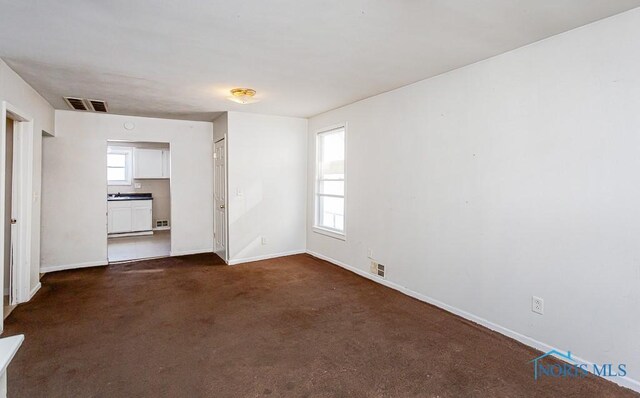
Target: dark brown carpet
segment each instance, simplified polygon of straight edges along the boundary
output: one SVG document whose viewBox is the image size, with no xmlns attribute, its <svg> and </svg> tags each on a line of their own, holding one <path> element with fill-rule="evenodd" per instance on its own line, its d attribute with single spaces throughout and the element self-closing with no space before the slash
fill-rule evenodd
<svg viewBox="0 0 640 398">
<path fill-rule="evenodd" d="M 533 381 L 531 360 L 537 352 L 510 339 L 310 256 L 300 255 L 228 267 L 213 255 L 199 255 L 48 274 L 42 279 L 43 288 L 30 303 L 19 306 L 8 318 L 4 335 L 25 334 L 26 340 L 9 368 L 9 397 L 252 397 L 261 396 L 322 397 L 520 397 L 524 396 L 575 397 L 630 397 L 636 394 L 592 375 L 583 379 L 545 379 Z"/>
</svg>

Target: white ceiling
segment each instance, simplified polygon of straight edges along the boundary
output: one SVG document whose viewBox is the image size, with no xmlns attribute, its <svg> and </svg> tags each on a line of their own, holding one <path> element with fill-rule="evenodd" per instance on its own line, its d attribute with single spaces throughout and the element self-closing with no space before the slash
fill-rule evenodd
<svg viewBox="0 0 640 398">
<path fill-rule="evenodd" d="M 478 61 L 640 5 L 640 0 L 273 0 L 162 0 L 150 1 L 110 0 L 18 1 L 2 0 L 0 18 L 0 56 L 57 109 L 68 109 L 61 96 L 74 96 L 107 100 L 112 113 L 210 121 L 219 111 L 237 110 L 269 114 L 307 117 Z M 250 87 L 256 89 L 261 102 L 244 106 L 225 100 L 232 87 Z"/>
</svg>

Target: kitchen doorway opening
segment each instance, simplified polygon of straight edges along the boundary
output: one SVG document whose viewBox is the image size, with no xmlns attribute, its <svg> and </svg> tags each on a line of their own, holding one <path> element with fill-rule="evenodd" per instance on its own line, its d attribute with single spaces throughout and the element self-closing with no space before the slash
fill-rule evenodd
<svg viewBox="0 0 640 398">
<path fill-rule="evenodd" d="M 143 142 L 107 140 L 106 161 L 107 195 L 107 251 L 109 264 L 152 258 L 168 257 L 171 253 L 171 156 L 170 144 L 161 142 Z"/>
</svg>

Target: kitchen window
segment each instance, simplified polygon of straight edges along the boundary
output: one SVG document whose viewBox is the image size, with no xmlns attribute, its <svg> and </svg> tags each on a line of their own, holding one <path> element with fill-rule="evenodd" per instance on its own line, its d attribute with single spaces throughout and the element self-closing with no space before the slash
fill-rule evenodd
<svg viewBox="0 0 640 398">
<path fill-rule="evenodd" d="M 108 185 L 131 185 L 132 171 L 132 148 L 122 147 L 113 147 L 109 146 L 107 149 L 107 175 Z"/>
<path fill-rule="evenodd" d="M 316 175 L 315 198 L 315 214 L 314 231 L 340 239 L 345 239 L 345 149 L 346 125 L 342 125 L 323 130 L 317 134 L 316 145 Z"/>
</svg>

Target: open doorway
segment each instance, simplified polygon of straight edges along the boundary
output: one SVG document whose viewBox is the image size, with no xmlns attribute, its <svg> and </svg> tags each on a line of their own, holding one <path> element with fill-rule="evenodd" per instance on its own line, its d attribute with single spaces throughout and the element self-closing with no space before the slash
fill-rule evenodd
<svg viewBox="0 0 640 398">
<path fill-rule="evenodd" d="M 170 256 L 171 250 L 171 212 L 170 165 L 171 153 L 169 144 L 157 142 L 139 142 L 107 141 L 107 162 L 107 246 L 109 263 Z"/>
<path fill-rule="evenodd" d="M 15 307 L 15 300 L 12 293 L 13 261 L 13 245 L 15 241 L 14 233 L 15 217 L 14 211 L 15 209 L 12 205 L 14 189 L 14 169 L 13 165 L 14 159 L 14 120 L 7 117 L 5 120 L 6 143 L 5 148 L 5 177 L 4 204 L 5 208 L 4 225 L 4 251 L 3 272 L 4 276 L 3 297 L 4 319 L 8 316 Z"/>
</svg>

